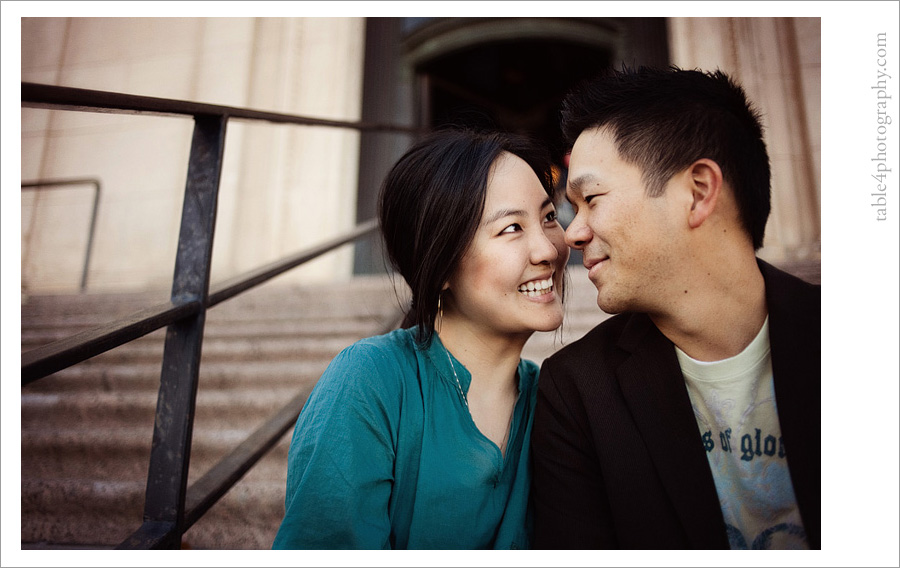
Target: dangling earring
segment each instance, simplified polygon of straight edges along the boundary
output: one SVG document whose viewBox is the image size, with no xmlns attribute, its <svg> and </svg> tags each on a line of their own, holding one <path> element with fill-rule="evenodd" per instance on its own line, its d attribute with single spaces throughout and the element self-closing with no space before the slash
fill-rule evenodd
<svg viewBox="0 0 900 568">
<path fill-rule="evenodd" d="M 439 334 L 441 330 L 442 320 L 442 303 L 441 301 L 442 293 L 439 294 L 438 303 L 438 317 L 437 324 L 436 329 L 437 327 L 437 331 Z"/>
</svg>

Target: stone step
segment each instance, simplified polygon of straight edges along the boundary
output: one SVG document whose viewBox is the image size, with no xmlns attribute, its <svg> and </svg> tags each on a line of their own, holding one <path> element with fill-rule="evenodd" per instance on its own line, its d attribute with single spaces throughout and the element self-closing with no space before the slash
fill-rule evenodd
<svg viewBox="0 0 900 568">
<path fill-rule="evenodd" d="M 146 486 L 146 481 L 106 481 L 90 479 L 22 479 L 22 548 L 37 548 L 51 543 L 57 548 L 113 548 L 141 526 Z M 197 523 L 186 532 L 182 540 L 182 548 L 254 550 L 270 548 L 284 511 L 284 481 L 251 481 L 243 478 L 209 510 Z"/>
<path fill-rule="evenodd" d="M 201 360 L 199 385 L 203 389 L 225 389 L 246 386 L 268 386 L 275 387 L 304 385 L 311 381 L 317 380 L 335 354 L 333 353 L 315 359 L 308 357 L 303 360 L 288 359 L 273 361 L 260 358 L 237 361 L 215 361 Z M 100 392 L 135 391 L 145 390 L 157 392 L 160 384 L 161 359 L 154 362 L 100 363 L 90 360 L 57 372 L 41 380 L 23 387 L 22 393 L 67 392 L 79 391 Z"/>
<path fill-rule="evenodd" d="M 246 306 L 240 309 L 225 312 L 215 307 L 207 311 L 206 326 L 214 333 L 227 333 L 227 328 L 236 324 L 250 326 L 261 323 L 267 327 L 278 326 L 288 327 L 293 326 L 302 331 L 309 325 L 324 324 L 330 327 L 339 326 L 346 322 L 373 320 L 377 321 L 392 315 L 401 309 L 395 302 L 382 299 L 362 305 L 358 302 L 342 302 L 321 306 L 306 306 L 301 310 L 296 308 L 279 310 L 274 306 L 264 309 L 252 306 Z M 151 304 L 135 304 L 132 309 L 121 313 L 117 311 L 91 307 L 84 312 L 55 315 L 51 313 L 32 314 L 22 306 L 22 328 L 40 330 L 68 329 L 75 330 L 89 329 L 133 314 L 151 306 Z M 42 303 L 44 298 L 33 298 L 32 303 Z M 73 296 L 73 301 L 79 301 L 80 296 Z"/>
<path fill-rule="evenodd" d="M 276 337 L 210 338 L 204 337 L 202 352 L 203 360 L 230 361 L 243 361 L 249 358 L 282 359 L 301 359 L 333 356 L 360 336 L 356 334 L 344 334 L 328 336 L 309 335 L 303 338 L 291 337 Z M 94 360 L 105 363 L 119 363 L 161 361 L 164 347 L 163 337 L 159 337 L 160 341 L 146 341 L 132 342 L 95 356 Z M 361 326 L 357 329 L 366 330 L 375 326 Z"/>
<path fill-rule="evenodd" d="M 22 426 L 23 434 L 30 428 L 70 427 L 84 424 L 94 428 L 102 428 L 147 419 L 152 423 L 156 411 L 157 393 L 152 391 L 141 392 L 83 393 L 28 393 L 22 395 Z M 195 420 L 216 419 L 234 428 L 241 427 L 250 428 L 261 417 L 273 414 L 301 390 L 294 386 L 289 388 L 243 389 L 239 391 L 198 389 Z M 312 380 L 306 386 L 311 386 Z"/>
<path fill-rule="evenodd" d="M 266 319 L 309 319 L 327 317 L 357 316 L 363 317 L 397 309 L 407 301 L 405 286 L 394 286 L 386 277 L 358 277 L 346 282 L 304 286 L 275 286 L 268 284 L 211 307 L 208 311 L 208 321 L 219 320 L 224 322 Z M 138 310 L 168 302 L 168 294 L 156 293 L 102 294 L 86 293 L 71 295 L 47 295 L 24 297 L 21 305 L 22 321 L 48 322 L 53 321 L 74 325 L 94 325 L 104 323 L 109 319 L 128 315 Z"/>
<path fill-rule="evenodd" d="M 136 420 L 125 426 L 83 429 L 71 428 L 33 428 L 22 433 L 22 468 L 30 478 L 55 479 L 102 479 L 124 481 L 146 481 L 150 455 L 153 421 Z M 246 439 L 250 432 L 248 428 L 212 428 L 199 424 L 193 435 L 189 481 L 193 481 L 203 474 Z M 264 480 L 271 479 L 284 481 L 286 477 L 285 466 L 290 438 L 289 433 L 269 451 L 277 459 L 258 464 L 247 474 L 247 478 Z"/>
<path fill-rule="evenodd" d="M 105 548 L 114 547 L 140 526 L 144 503 L 152 427 L 151 423 L 144 428 L 137 427 L 87 431 L 57 430 L 31 433 L 23 439 L 22 468 L 22 548 L 49 543 L 62 548 L 69 546 Z M 219 549 L 241 549 L 268 548 L 282 518 L 287 455 L 290 438 L 289 432 L 189 531 L 190 537 L 183 540 L 187 547 Z M 247 434 L 243 431 L 219 429 L 212 435 L 205 435 L 202 427 L 194 435 L 188 484 L 192 484 L 239 444 Z"/>
<path fill-rule="evenodd" d="M 381 327 L 388 324 L 383 318 L 362 318 L 355 316 L 347 316 L 342 318 L 333 318 L 311 317 L 305 320 L 297 318 L 279 320 L 265 319 L 254 321 L 248 319 L 237 322 L 207 321 L 204 331 L 205 341 L 220 339 L 230 339 L 251 337 L 261 339 L 290 337 L 300 339 L 308 337 L 337 337 L 357 334 L 361 326 L 367 327 L 371 325 Z M 74 333 L 91 329 L 101 324 L 96 321 L 77 326 L 63 324 L 48 318 L 47 322 L 31 320 L 22 331 L 21 340 L 23 350 L 36 348 L 42 345 L 68 338 Z M 137 344 L 152 344 L 163 343 L 165 336 L 165 329 L 160 329 L 133 341 Z"/>
<path fill-rule="evenodd" d="M 249 330 L 246 334 L 230 336 L 204 336 L 201 364 L 221 362 L 307 360 L 331 359 L 341 350 L 361 337 L 360 330 L 376 333 L 381 327 L 377 325 L 357 323 L 354 332 L 350 329 L 334 330 L 324 333 L 307 332 L 302 334 L 281 334 L 273 332 L 264 335 Z M 147 336 L 100 354 L 81 364 L 91 368 L 107 366 L 161 362 L 164 348 L 164 331 L 160 330 L 151 336 Z M 544 334 L 536 333 L 530 341 L 536 344 L 557 343 L 557 349 L 563 344 L 573 341 L 606 317 L 599 309 L 567 316 L 561 333 L 551 332 Z M 22 351 L 40 346 L 35 343 Z"/>
</svg>

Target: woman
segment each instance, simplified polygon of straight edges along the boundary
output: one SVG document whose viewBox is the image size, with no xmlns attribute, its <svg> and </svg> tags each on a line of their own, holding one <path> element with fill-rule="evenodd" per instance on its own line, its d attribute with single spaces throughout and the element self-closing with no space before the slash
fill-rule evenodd
<svg viewBox="0 0 900 568">
<path fill-rule="evenodd" d="M 525 141 L 505 135 L 453 130 L 435 133 L 409 150 L 388 174 L 381 191 L 379 212 L 386 248 L 395 269 L 403 276 L 412 291 L 411 327 L 357 342 L 339 354 L 321 377 L 297 421 L 289 453 L 285 517 L 275 539 L 274 548 L 439 549 L 526 548 L 531 543 L 529 445 L 538 374 L 537 364 L 520 359 L 522 348 L 534 331 L 554 331 L 563 321 L 561 291 L 568 250 L 555 211 L 547 162 Z"/>
</svg>

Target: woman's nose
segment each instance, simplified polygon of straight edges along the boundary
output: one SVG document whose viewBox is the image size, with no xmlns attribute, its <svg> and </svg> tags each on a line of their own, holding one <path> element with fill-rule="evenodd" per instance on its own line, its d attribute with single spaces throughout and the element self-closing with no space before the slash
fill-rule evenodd
<svg viewBox="0 0 900 568">
<path fill-rule="evenodd" d="M 560 248 L 554 243 L 552 234 L 548 234 L 547 231 L 543 231 L 536 237 L 531 249 L 532 255 L 532 260 L 533 264 L 552 263 L 557 260 L 560 254 Z"/>
</svg>

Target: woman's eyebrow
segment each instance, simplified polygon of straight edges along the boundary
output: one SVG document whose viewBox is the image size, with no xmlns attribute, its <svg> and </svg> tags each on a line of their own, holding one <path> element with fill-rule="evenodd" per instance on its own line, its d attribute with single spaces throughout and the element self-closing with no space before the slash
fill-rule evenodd
<svg viewBox="0 0 900 568">
<path fill-rule="evenodd" d="M 512 209 L 506 208 L 496 211 L 483 221 L 482 225 L 489 225 L 507 216 L 514 216 L 523 217 L 527 216 L 527 212 L 520 209 Z M 549 196 L 548 196 L 541 205 L 540 209 L 542 210 L 553 203 Z"/>
<path fill-rule="evenodd" d="M 505 217 L 510 216 L 519 216 L 521 217 L 526 215 L 526 211 L 519 209 L 502 209 L 495 212 L 484 220 L 483 225 L 489 225 Z"/>
</svg>

